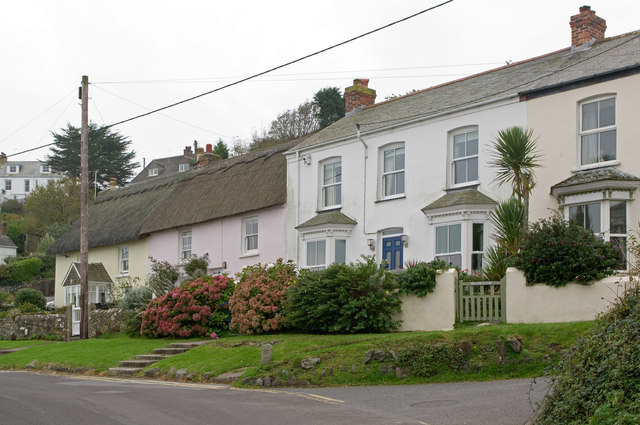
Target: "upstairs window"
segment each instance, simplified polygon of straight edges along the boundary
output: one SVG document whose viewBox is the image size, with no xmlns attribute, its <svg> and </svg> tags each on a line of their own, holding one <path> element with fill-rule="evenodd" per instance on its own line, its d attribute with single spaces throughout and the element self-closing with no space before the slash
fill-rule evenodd
<svg viewBox="0 0 640 425">
<path fill-rule="evenodd" d="M 8 165 L 7 168 L 7 173 L 10 174 L 17 174 L 19 171 L 19 166 L 17 165 Z"/>
<path fill-rule="evenodd" d="M 192 234 L 191 230 L 185 230 L 180 232 L 179 243 L 179 257 L 181 261 L 186 261 L 190 260 L 191 256 L 192 244 Z"/>
<path fill-rule="evenodd" d="M 41 174 L 42 173 L 47 174 L 51 173 L 51 169 L 49 165 L 45 165 L 43 163 L 40 167 Z"/>
<path fill-rule="evenodd" d="M 383 151 L 382 193 L 384 198 L 397 196 L 398 195 L 403 195 L 405 191 L 405 150 L 404 146 L 396 146 Z"/>
<path fill-rule="evenodd" d="M 242 227 L 243 235 L 242 233 L 243 243 L 243 254 L 252 254 L 257 253 L 258 249 L 258 217 L 250 217 L 242 220 Z"/>
<path fill-rule="evenodd" d="M 8 179 L 6 180 L 5 181 L 5 190 L 8 191 L 12 190 L 12 180 Z"/>
<path fill-rule="evenodd" d="M 341 159 L 336 160 L 322 164 L 322 186 L 321 190 L 322 202 L 322 207 L 326 208 L 338 206 L 341 204 L 341 183 L 342 179 L 341 164 Z"/>
<path fill-rule="evenodd" d="M 128 274 L 129 270 L 129 251 L 128 247 L 122 247 L 120 250 L 120 273 L 123 274 Z"/>
<path fill-rule="evenodd" d="M 183 164 L 179 164 L 179 168 L 178 171 L 180 172 L 184 172 L 189 170 L 189 164 L 187 163 L 181 163 Z"/>
<path fill-rule="evenodd" d="M 151 168 L 150 170 L 149 168 L 148 175 L 150 177 L 159 175 L 158 174 L 158 168 Z"/>
<path fill-rule="evenodd" d="M 614 160 L 617 158 L 616 147 L 616 116 L 615 97 L 583 103 L 580 106 L 580 147 L 581 165 L 585 165 Z"/>
<path fill-rule="evenodd" d="M 30 180 L 25 180 L 24 183 L 24 189 L 25 193 L 31 192 L 30 191 Z"/>
<path fill-rule="evenodd" d="M 451 164 L 452 180 L 454 185 L 478 181 L 478 130 L 476 130 L 454 133 L 452 139 L 452 166 Z"/>
</svg>

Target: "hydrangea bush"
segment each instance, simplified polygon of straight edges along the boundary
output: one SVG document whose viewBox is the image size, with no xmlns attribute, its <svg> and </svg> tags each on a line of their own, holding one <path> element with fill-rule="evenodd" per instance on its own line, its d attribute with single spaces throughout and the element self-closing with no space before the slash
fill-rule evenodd
<svg viewBox="0 0 640 425">
<path fill-rule="evenodd" d="M 183 284 L 180 288 L 175 289 L 166 294 L 151 301 L 142 315 L 141 335 L 152 337 L 199 337 L 208 336 L 213 332 L 219 332 L 225 329 L 228 316 L 227 303 L 234 289 L 233 280 L 223 275 L 217 276 L 205 276 Z"/>
<path fill-rule="evenodd" d="M 296 276 L 295 264 L 278 259 L 275 263 L 264 265 L 259 264 L 246 267 L 235 276 L 238 282 L 234 293 L 229 302 L 232 317 L 230 326 L 232 330 L 245 334 L 253 334 L 279 330 L 285 325 L 285 319 L 283 315 L 283 308 L 285 300 L 285 295 L 290 286 L 295 282 Z"/>
</svg>

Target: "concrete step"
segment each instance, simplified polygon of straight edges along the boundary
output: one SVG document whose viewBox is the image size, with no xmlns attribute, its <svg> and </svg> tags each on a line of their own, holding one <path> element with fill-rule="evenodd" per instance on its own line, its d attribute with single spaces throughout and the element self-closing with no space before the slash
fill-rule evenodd
<svg viewBox="0 0 640 425">
<path fill-rule="evenodd" d="M 156 362 L 158 360 L 142 360 L 136 359 L 138 360 L 132 360 L 120 361 L 119 363 L 119 367 L 130 368 L 139 368 L 141 369 L 147 366 Z"/>
<path fill-rule="evenodd" d="M 138 372 L 142 370 L 142 368 L 136 367 L 114 367 L 116 368 L 112 368 L 108 369 L 107 374 L 109 376 L 133 376 Z"/>
<path fill-rule="evenodd" d="M 170 355 L 180 354 L 185 352 L 189 350 L 191 348 L 178 348 L 167 347 L 163 348 L 157 348 L 152 351 L 153 354 Z"/>
<path fill-rule="evenodd" d="M 156 354 L 144 354 L 142 355 L 137 355 L 136 358 L 138 360 L 149 360 L 158 361 L 172 356 L 168 355 Z"/>
</svg>

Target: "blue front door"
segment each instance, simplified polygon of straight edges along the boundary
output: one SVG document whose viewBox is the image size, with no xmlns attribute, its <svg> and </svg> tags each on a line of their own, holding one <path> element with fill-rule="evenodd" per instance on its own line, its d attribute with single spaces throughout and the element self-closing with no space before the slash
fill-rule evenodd
<svg viewBox="0 0 640 425">
<path fill-rule="evenodd" d="M 384 259 L 386 262 L 386 268 L 393 269 L 402 268 L 403 264 L 403 245 L 401 236 L 397 236 L 393 237 L 383 238 L 383 250 L 382 254 Z"/>
</svg>

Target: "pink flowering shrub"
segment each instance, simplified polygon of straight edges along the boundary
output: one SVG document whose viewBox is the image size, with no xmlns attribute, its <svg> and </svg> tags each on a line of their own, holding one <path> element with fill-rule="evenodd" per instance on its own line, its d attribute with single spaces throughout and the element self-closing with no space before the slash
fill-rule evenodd
<svg viewBox="0 0 640 425">
<path fill-rule="evenodd" d="M 244 334 L 262 333 L 281 329 L 285 322 L 283 311 L 286 292 L 296 277 L 295 264 L 278 259 L 276 263 L 265 265 L 257 265 L 245 267 L 236 277 L 238 283 L 234 293 L 230 299 L 229 304 L 232 316 L 230 325 L 231 329 Z"/>
<path fill-rule="evenodd" d="M 205 276 L 183 284 L 183 285 L 160 297 L 153 299 L 142 314 L 142 323 L 140 333 L 150 337 L 198 337 L 207 336 L 215 332 L 219 332 L 225 329 L 228 316 L 228 301 L 234 289 L 233 280 L 225 276 Z"/>
</svg>

